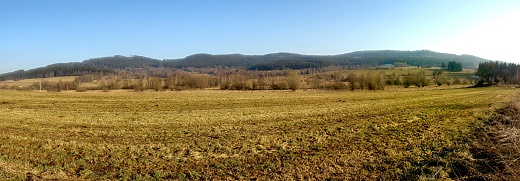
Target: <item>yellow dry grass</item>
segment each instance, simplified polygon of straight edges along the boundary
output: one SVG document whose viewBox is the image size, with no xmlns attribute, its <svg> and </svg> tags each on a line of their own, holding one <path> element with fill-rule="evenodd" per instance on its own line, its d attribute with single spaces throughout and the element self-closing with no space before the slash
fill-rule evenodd
<svg viewBox="0 0 520 181">
<path fill-rule="evenodd" d="M 503 88 L 473 88 L 469 89 L 419 90 L 393 90 L 369 92 L 283 91 L 222 91 L 216 90 L 172 92 L 134 92 L 124 91 L 73 93 L 0 91 L 0 178 L 22 179 L 26 178 L 88 180 L 112 179 L 133 180 L 176 179 L 233 180 L 237 179 L 284 180 L 309 180 L 314 179 L 365 180 L 432 179 L 464 177 L 455 161 L 470 159 L 469 151 L 463 149 L 468 144 L 467 135 L 481 124 L 486 115 L 507 100 L 519 90 Z"/>
<path fill-rule="evenodd" d="M 21 86 L 25 87 L 33 85 L 36 82 L 44 81 L 53 82 L 59 82 L 60 80 L 64 82 L 72 82 L 75 80 L 76 76 L 67 76 L 63 77 L 59 77 L 43 78 L 30 79 L 16 80 L 18 81 L 10 80 L 0 82 L 0 86 L 6 85 L 10 87 L 15 86 Z"/>
</svg>

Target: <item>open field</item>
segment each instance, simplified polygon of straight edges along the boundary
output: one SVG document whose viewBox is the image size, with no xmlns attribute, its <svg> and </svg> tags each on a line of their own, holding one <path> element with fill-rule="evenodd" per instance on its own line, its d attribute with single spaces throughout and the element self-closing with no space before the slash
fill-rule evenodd
<svg viewBox="0 0 520 181">
<path fill-rule="evenodd" d="M 411 179 L 466 178 L 470 173 L 463 165 L 473 159 L 468 148 L 472 140 L 468 136 L 476 128 L 482 125 L 488 114 L 508 101 L 512 95 L 518 94 L 518 89 L 492 87 L 478 88 L 432 90 L 402 89 L 386 91 L 335 92 L 319 91 L 221 91 L 215 90 L 171 92 L 130 92 L 122 91 L 100 92 L 44 92 L 0 91 L 0 178 L 22 179 L 26 178 L 90 180 L 109 179 L 139 180 L 162 179 L 245 179 L 306 180 L 313 179 L 388 180 Z"/>
<path fill-rule="evenodd" d="M 7 86 L 21 86 L 25 87 L 33 85 L 35 83 L 42 81 L 54 82 L 65 81 L 72 82 L 78 76 L 67 76 L 65 77 L 55 77 L 47 78 L 29 79 L 18 80 L 16 81 L 12 80 L 4 81 L 0 82 L 0 86 L 4 85 Z"/>
</svg>

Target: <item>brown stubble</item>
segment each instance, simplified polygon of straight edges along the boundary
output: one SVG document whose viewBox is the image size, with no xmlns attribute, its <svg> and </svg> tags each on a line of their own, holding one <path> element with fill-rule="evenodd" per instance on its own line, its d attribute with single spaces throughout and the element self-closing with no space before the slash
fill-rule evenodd
<svg viewBox="0 0 520 181">
<path fill-rule="evenodd" d="M 2 91 L 0 121 L 0 153 L 0 171 L 6 172 L 2 177 L 27 177 L 27 173 L 46 179 L 60 178 L 96 180 L 101 179 L 269 179 L 406 179 L 453 178 L 454 172 L 453 159 L 468 156 L 469 151 L 462 149 L 469 143 L 464 137 L 482 122 L 480 120 L 516 91 L 502 88 L 479 88 L 474 89 L 426 90 L 409 91 L 403 90 L 362 92 L 306 91 L 227 91 L 139 92 L 114 91 L 110 92 L 62 93 Z"/>
</svg>

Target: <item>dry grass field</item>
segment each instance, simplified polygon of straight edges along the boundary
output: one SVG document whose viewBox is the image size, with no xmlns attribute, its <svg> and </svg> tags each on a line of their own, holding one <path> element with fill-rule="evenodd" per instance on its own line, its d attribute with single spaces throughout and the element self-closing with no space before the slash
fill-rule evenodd
<svg viewBox="0 0 520 181">
<path fill-rule="evenodd" d="M 512 95 L 518 94 L 518 89 L 492 87 L 488 88 L 445 89 L 441 90 L 398 89 L 383 91 L 336 92 L 332 91 L 221 91 L 217 90 L 170 92 L 138 92 L 122 91 L 100 92 L 44 92 L 0 91 L 0 179 L 128 180 L 183 179 L 218 180 L 254 179 L 263 180 L 406 180 L 451 178 L 456 179 L 470 178 L 472 172 L 465 165 L 473 160 L 469 147 L 473 143 L 472 132 L 483 124 L 489 114 L 509 100 Z"/>
<path fill-rule="evenodd" d="M 2 81 L 0 82 L 0 86 L 4 86 L 3 85 L 11 87 L 12 86 L 20 86 L 27 87 L 32 85 L 41 81 L 55 82 L 64 81 L 72 82 L 77 77 L 75 76 L 68 76 L 66 77 L 54 77 L 48 78 L 30 79 L 26 79 L 14 81 L 15 80 Z"/>
</svg>

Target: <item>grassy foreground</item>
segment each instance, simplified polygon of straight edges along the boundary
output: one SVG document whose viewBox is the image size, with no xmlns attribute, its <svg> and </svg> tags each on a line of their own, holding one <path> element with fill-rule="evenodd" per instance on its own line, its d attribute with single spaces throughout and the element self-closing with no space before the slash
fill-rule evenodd
<svg viewBox="0 0 520 181">
<path fill-rule="evenodd" d="M 488 114 L 509 100 L 519 90 L 508 88 L 473 88 L 469 89 L 427 90 L 412 89 L 370 92 L 332 92 L 310 91 L 293 92 L 271 91 L 238 92 L 230 91 L 137 92 L 63 92 L 59 93 L 37 92 L 0 91 L 0 179 L 66 179 L 81 180 L 118 179 L 129 180 L 172 179 L 257 179 L 264 180 L 319 179 L 383 180 L 412 179 L 465 178 L 469 172 L 462 164 L 473 158 L 468 150 L 471 140 L 468 135 L 481 125 Z"/>
</svg>

